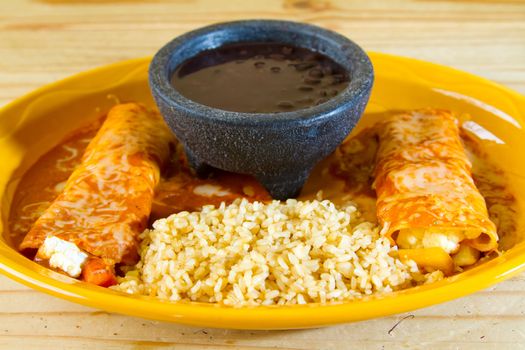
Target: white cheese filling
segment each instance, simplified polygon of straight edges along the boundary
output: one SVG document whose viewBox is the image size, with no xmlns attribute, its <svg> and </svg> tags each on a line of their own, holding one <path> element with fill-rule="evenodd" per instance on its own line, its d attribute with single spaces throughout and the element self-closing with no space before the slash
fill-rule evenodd
<svg viewBox="0 0 525 350">
<path fill-rule="evenodd" d="M 220 197 L 229 195 L 232 193 L 228 191 L 219 186 L 210 184 L 204 184 L 202 185 L 196 186 L 193 191 L 197 195 L 209 197 L 216 196 Z"/>
<path fill-rule="evenodd" d="M 78 277 L 81 273 L 83 265 L 89 256 L 80 250 L 75 244 L 58 238 L 53 236 L 50 236 L 45 239 L 43 244 L 39 250 L 38 255 L 41 258 L 49 260 L 49 264 L 51 267 L 59 269 L 65 272 L 72 277 Z"/>
<path fill-rule="evenodd" d="M 429 229 L 428 230 L 422 229 L 404 229 L 399 232 L 396 242 L 400 248 L 406 249 L 419 248 L 426 248 L 439 247 L 449 254 L 455 253 L 459 248 L 459 243 L 464 239 L 464 235 L 460 232 L 455 230 L 448 230 L 444 229 L 442 232 Z"/>
</svg>

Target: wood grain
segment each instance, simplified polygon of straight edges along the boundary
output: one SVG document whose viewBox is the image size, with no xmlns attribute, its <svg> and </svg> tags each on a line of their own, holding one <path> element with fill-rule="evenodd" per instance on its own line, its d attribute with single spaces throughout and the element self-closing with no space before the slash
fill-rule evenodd
<svg viewBox="0 0 525 350">
<path fill-rule="evenodd" d="M 184 32 L 213 22 L 251 18 L 270 18 L 303 21 L 335 30 L 352 38 L 366 49 L 419 58 L 455 67 L 494 80 L 525 94 L 525 0 L 493 1 L 487 0 L 351 1 L 304 0 L 224 1 L 160 0 L 147 2 L 134 0 L 93 1 L 65 0 L 13 1 L 0 1 L 0 106 L 42 85 L 84 70 L 124 59 L 152 55 L 163 43 Z M 0 349 L 148 349 L 161 348 L 186 349 L 381 349 L 404 348 L 455 349 L 525 349 L 525 274 L 482 292 L 454 301 L 410 313 L 363 322 L 314 330 L 259 332 L 193 328 L 106 313 L 63 301 L 27 288 L 0 275 Z"/>
</svg>

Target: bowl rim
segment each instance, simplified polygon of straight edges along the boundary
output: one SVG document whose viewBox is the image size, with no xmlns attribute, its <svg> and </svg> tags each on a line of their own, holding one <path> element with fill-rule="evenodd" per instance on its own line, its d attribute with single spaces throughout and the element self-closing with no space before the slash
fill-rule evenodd
<svg viewBox="0 0 525 350">
<path fill-rule="evenodd" d="M 173 39 L 166 44 L 154 55 L 149 68 L 149 83 L 153 96 L 170 106 L 182 111 L 186 115 L 220 123 L 262 126 L 275 126 L 276 124 L 294 122 L 305 124 L 317 123 L 340 113 L 368 96 L 373 85 L 374 73 L 372 64 L 370 59 L 364 50 L 354 42 L 344 36 L 330 30 L 308 24 L 290 21 L 262 19 L 252 19 L 226 22 L 209 25 L 183 34 Z M 249 113 L 223 110 L 199 103 L 187 98 L 181 94 L 171 85 L 169 68 L 171 64 L 171 58 L 175 52 L 181 52 L 192 43 L 211 35 L 244 28 L 254 30 L 263 27 L 268 28 L 273 31 L 282 31 L 317 39 L 337 48 L 348 61 L 352 68 L 350 81 L 348 86 L 336 96 L 319 105 L 293 111 L 273 113 Z M 206 39 L 207 44 L 203 49 L 199 49 L 196 54 L 200 52 L 238 41 L 223 40 L 218 44 Z M 324 52 L 322 53 L 337 62 L 335 58 Z"/>
</svg>

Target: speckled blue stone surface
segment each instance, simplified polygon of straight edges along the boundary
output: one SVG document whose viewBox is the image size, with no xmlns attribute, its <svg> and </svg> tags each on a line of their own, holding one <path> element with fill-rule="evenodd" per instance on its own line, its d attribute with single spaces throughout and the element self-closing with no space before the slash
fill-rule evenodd
<svg viewBox="0 0 525 350">
<path fill-rule="evenodd" d="M 314 166 L 333 151 L 344 139 L 354 127 L 360 118 L 368 101 L 374 77 L 372 65 L 366 53 L 357 45 L 342 35 L 314 26 L 294 22 L 265 20 L 250 20 L 218 24 L 202 28 L 177 37 L 158 51 L 150 65 L 149 74 L 150 88 L 157 104 L 167 123 L 184 146 L 190 162 L 199 175 L 205 176 L 212 167 L 234 172 L 253 175 L 261 182 L 275 199 L 284 199 L 297 196 Z M 231 43 L 254 42 L 277 42 L 301 47 L 324 53 L 349 71 L 350 82 L 347 88 L 334 98 L 320 105 L 296 111 L 266 114 L 242 113 L 222 110 L 206 106 L 185 98 L 173 88 L 170 82 L 171 75 L 180 64 L 200 52 Z"/>
</svg>

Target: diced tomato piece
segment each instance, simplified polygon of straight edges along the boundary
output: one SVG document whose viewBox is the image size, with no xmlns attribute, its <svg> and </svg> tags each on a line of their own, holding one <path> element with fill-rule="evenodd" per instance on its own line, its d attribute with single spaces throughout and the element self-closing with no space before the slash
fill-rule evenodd
<svg viewBox="0 0 525 350">
<path fill-rule="evenodd" d="M 82 272 L 82 280 L 89 283 L 104 287 L 108 287 L 116 284 L 117 282 L 115 274 L 112 267 L 107 265 L 103 260 L 97 257 L 90 257 L 86 262 L 83 267 Z"/>
</svg>

